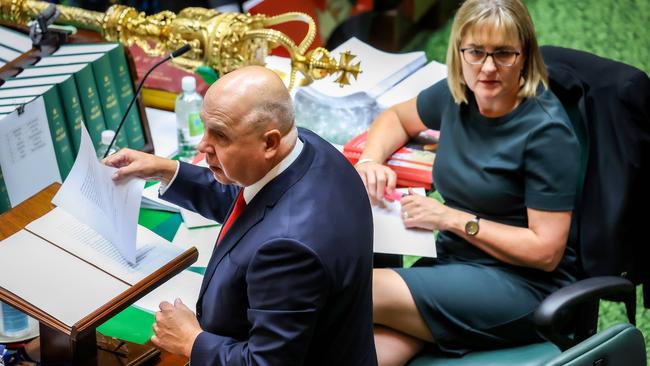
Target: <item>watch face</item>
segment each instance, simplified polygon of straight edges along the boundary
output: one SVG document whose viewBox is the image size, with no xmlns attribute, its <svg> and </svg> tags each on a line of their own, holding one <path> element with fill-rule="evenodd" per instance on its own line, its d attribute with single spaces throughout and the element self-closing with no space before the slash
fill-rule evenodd
<svg viewBox="0 0 650 366">
<path fill-rule="evenodd" d="M 467 234 L 468 235 L 473 236 L 477 234 L 479 230 L 479 225 L 477 221 L 478 220 L 473 219 L 475 220 L 468 221 L 465 226 L 465 231 Z"/>
</svg>

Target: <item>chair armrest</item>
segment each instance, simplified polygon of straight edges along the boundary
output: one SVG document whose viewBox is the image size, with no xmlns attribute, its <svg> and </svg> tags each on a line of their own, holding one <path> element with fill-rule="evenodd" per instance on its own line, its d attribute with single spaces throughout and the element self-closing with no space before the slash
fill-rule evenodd
<svg viewBox="0 0 650 366">
<path fill-rule="evenodd" d="M 603 276 L 584 279 L 556 291 L 543 300 L 533 316 L 540 335 L 557 345 L 560 349 L 565 350 L 582 340 L 573 338 L 559 331 L 564 326 L 563 317 L 570 309 L 582 304 L 595 304 L 597 312 L 598 300 L 604 297 L 614 295 L 624 295 L 623 297 L 630 322 L 634 324 L 636 306 L 635 301 L 635 287 L 633 283 L 621 277 L 611 276 Z"/>
</svg>

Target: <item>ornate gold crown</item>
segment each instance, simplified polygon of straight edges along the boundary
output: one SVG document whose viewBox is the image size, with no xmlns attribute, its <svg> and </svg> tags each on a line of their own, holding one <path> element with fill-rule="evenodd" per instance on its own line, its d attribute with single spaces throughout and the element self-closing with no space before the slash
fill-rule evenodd
<svg viewBox="0 0 650 366">
<path fill-rule="evenodd" d="M 350 64 L 354 56 L 347 52 L 342 53 L 338 63 L 326 49 L 320 47 L 307 52 L 316 35 L 316 26 L 312 18 L 304 13 L 294 12 L 273 16 L 259 14 L 223 13 L 210 9 L 194 7 L 184 9 L 177 14 L 167 10 L 148 16 L 131 7 L 120 5 L 113 5 L 104 13 L 60 5 L 56 5 L 60 13 L 56 23 L 71 25 L 100 32 L 107 41 L 118 41 L 126 46 L 137 44 L 149 55 L 160 56 L 179 48 L 187 43 L 192 46 L 192 50 L 172 60 L 176 66 L 191 71 L 202 65 L 210 66 L 221 75 L 246 65 L 264 65 L 264 59 L 274 47 L 283 46 L 291 56 L 290 89 L 294 84 L 298 70 L 304 75 L 305 83 L 340 72 L 336 80 L 341 86 L 349 84 L 351 74 L 355 79 L 360 71 L 359 64 Z M 21 24 L 26 24 L 49 6 L 48 2 L 29 0 L 0 0 L 0 18 Z M 308 24 L 308 31 L 299 46 L 284 33 L 267 27 L 291 21 L 301 21 Z"/>
</svg>

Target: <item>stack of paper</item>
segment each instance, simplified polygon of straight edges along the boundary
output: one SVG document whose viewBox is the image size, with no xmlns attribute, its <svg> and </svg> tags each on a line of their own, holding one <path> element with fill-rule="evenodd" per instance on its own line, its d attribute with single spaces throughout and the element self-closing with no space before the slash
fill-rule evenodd
<svg viewBox="0 0 650 366">
<path fill-rule="evenodd" d="M 377 104 L 381 110 L 387 109 L 391 106 L 408 100 L 417 96 L 419 92 L 428 87 L 447 77 L 447 66 L 436 61 L 431 62 L 419 69 L 377 98 Z"/>
</svg>

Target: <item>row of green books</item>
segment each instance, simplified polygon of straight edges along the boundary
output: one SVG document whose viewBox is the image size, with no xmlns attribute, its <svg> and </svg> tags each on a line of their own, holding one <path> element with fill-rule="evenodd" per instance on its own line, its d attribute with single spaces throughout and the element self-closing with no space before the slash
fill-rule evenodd
<svg viewBox="0 0 650 366">
<path fill-rule="evenodd" d="M 0 124 L 3 117 L 40 96 L 44 99 L 49 127 L 58 166 L 62 179 L 67 176 L 73 164 L 80 142 L 81 123 L 85 125 L 95 146 L 99 145 L 102 131 L 106 129 L 116 130 L 134 93 L 133 86 L 123 48 L 119 43 L 66 44 L 51 55 L 40 59 L 36 64 L 27 67 L 19 74 L 3 82 L 0 86 Z M 146 145 L 139 114 L 137 108 L 132 108 L 116 141 L 117 146 L 141 149 Z M 0 175 L 0 212 L 8 210 L 5 185 Z"/>
</svg>

